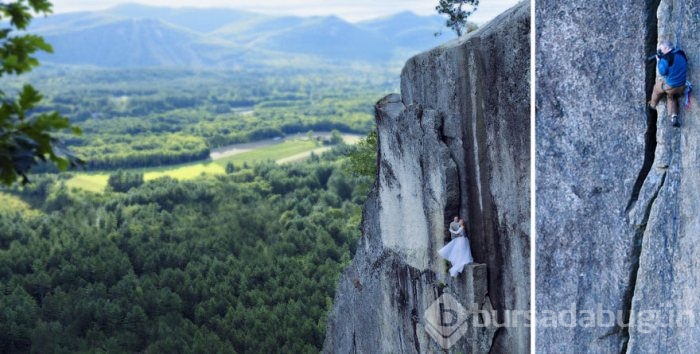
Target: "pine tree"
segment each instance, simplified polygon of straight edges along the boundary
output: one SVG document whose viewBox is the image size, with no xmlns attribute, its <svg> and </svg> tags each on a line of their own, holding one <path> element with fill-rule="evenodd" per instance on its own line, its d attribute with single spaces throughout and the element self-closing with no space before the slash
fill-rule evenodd
<svg viewBox="0 0 700 354">
<path fill-rule="evenodd" d="M 468 26 L 467 25 L 467 18 L 475 12 L 479 4 L 479 0 L 439 0 L 439 5 L 435 7 L 439 14 L 445 14 L 449 16 L 449 18 L 446 22 L 446 26 L 454 31 L 459 37 L 467 33 Z"/>
<path fill-rule="evenodd" d="M 231 174 L 235 172 L 235 166 L 232 162 L 228 162 L 225 167 L 225 170 L 226 174 Z"/>
</svg>

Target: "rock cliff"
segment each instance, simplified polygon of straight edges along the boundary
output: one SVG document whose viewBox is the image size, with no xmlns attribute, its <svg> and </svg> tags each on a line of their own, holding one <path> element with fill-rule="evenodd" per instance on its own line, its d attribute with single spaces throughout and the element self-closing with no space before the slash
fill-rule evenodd
<svg viewBox="0 0 700 354">
<path fill-rule="evenodd" d="M 656 74 L 654 63 L 645 64 L 644 57 L 654 52 L 658 41 L 666 38 L 681 45 L 688 54 L 691 81 L 699 82 L 693 71 L 694 63 L 700 63 L 698 30 L 700 0 L 607 1 L 599 0 L 573 3 L 550 0 L 538 0 L 536 8 L 537 27 L 537 107 L 536 130 L 537 214 L 536 303 L 538 315 L 537 352 L 624 352 L 635 353 L 697 351 L 700 347 L 700 327 L 689 325 L 690 313 L 700 314 L 698 261 L 700 254 L 700 214 L 696 212 L 700 195 L 700 149 L 700 109 L 681 110 L 682 128 L 671 128 L 663 103 L 657 112 L 645 109 Z M 575 310 L 578 315 L 573 318 L 556 318 L 544 311 Z"/>
<path fill-rule="evenodd" d="M 486 353 L 527 353 L 529 348 L 529 329 L 524 315 L 504 326 L 515 312 L 529 310 L 529 205 L 530 27 L 529 4 L 522 2 L 476 32 L 410 59 L 402 72 L 401 94 L 389 95 L 377 103 L 376 113 L 379 141 L 378 178 L 365 206 L 361 228 L 363 233 L 354 260 L 342 276 L 328 324 L 324 353 L 410 353 L 443 351 L 426 331 L 427 321 L 425 311 L 444 294 L 449 294 L 467 309 L 495 310 L 492 323 L 466 321 L 459 333 L 463 337 L 449 350 L 457 352 Z M 460 276 L 451 279 L 446 271 L 446 263 L 436 254 L 449 238 L 446 229 L 451 218 L 458 214 L 465 218 L 476 264 L 468 266 Z"/>
</svg>

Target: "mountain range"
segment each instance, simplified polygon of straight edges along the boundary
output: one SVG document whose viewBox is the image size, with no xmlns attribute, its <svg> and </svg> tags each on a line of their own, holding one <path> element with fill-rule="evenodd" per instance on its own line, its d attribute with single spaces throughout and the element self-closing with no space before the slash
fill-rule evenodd
<svg viewBox="0 0 700 354">
<path fill-rule="evenodd" d="M 54 54 L 41 54 L 39 60 L 47 63 L 117 68 L 164 67 L 211 68 L 235 68 L 280 65 L 296 66 L 365 64 L 378 65 L 400 65 L 411 56 L 455 37 L 449 30 L 442 31 L 444 35 L 437 37 L 433 34 L 444 29 L 444 19 L 439 16 L 420 16 L 410 12 L 401 12 L 392 16 L 354 23 L 346 21 L 336 16 L 273 16 L 224 8 L 212 9 L 156 7 L 137 4 L 127 4 L 96 12 L 78 12 L 52 15 L 44 18 L 36 18 L 29 31 L 42 35 L 54 48 Z"/>
</svg>

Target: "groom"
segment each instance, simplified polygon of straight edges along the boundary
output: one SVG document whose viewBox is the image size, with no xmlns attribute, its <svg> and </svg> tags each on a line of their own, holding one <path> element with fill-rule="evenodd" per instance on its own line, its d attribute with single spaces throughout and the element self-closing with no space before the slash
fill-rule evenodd
<svg viewBox="0 0 700 354">
<path fill-rule="evenodd" d="M 453 232 L 456 232 L 460 227 L 459 221 L 459 217 L 457 216 L 455 216 L 453 222 L 450 223 L 449 227 L 452 232 L 450 234 L 451 238 L 454 238 L 454 236 Z"/>
</svg>

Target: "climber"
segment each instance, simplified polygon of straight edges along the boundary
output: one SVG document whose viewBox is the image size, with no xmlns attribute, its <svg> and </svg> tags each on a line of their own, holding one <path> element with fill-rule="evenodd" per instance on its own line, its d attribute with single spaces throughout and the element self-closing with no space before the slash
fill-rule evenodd
<svg viewBox="0 0 700 354">
<path fill-rule="evenodd" d="M 678 107 L 677 96 L 683 94 L 686 88 L 687 57 L 683 51 L 674 47 L 670 41 L 661 41 L 658 47 L 657 62 L 658 73 L 663 77 L 657 81 L 653 89 L 651 99 L 648 104 L 651 109 L 656 109 L 656 106 L 663 95 L 667 95 L 667 110 L 671 117 L 671 122 L 674 127 L 679 127 L 680 123 L 678 119 Z"/>
</svg>

